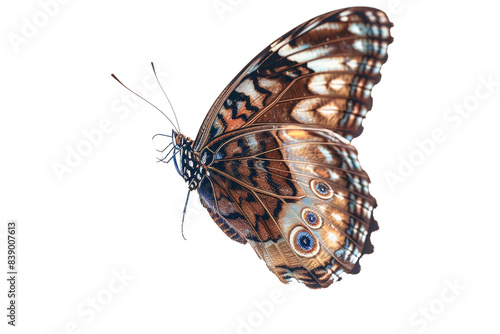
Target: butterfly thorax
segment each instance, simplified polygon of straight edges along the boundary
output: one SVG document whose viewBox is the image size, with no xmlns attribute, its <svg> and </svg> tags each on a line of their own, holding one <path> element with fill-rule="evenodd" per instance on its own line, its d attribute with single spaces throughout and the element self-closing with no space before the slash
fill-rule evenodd
<svg viewBox="0 0 500 334">
<path fill-rule="evenodd" d="M 193 146 L 193 141 L 190 137 L 186 137 L 182 134 L 177 134 L 175 137 L 175 144 L 180 147 L 181 153 L 181 171 L 183 179 L 187 182 L 190 190 L 194 190 L 198 188 L 199 184 L 205 175 L 206 173 L 206 169 L 200 161 L 198 155 L 194 153 Z"/>
</svg>

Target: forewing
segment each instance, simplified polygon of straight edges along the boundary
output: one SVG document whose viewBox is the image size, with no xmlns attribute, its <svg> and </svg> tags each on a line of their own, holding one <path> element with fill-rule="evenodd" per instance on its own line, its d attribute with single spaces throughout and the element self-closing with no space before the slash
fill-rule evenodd
<svg viewBox="0 0 500 334">
<path fill-rule="evenodd" d="M 372 105 L 371 90 L 380 79 L 380 68 L 387 59 L 387 47 L 392 41 L 390 34 L 391 23 L 384 12 L 373 8 L 363 7 L 354 7 L 335 11 L 319 16 L 304 23 L 286 34 L 267 47 L 242 70 L 225 89 L 214 103 L 204 121 L 194 144 L 194 149 L 199 151 L 211 141 L 228 132 L 253 126 L 262 123 L 291 123 L 312 125 L 317 124 L 332 130 L 350 140 L 360 134 L 362 130 L 361 123 Z"/>
</svg>

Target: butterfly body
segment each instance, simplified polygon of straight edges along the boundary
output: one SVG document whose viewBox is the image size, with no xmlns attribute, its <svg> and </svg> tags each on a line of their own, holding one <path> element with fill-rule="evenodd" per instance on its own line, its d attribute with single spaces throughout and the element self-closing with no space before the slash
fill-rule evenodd
<svg viewBox="0 0 500 334">
<path fill-rule="evenodd" d="M 362 132 L 362 121 L 372 106 L 371 89 L 380 79 L 380 68 L 387 58 L 387 47 L 392 41 L 389 30 L 392 25 L 382 11 L 366 7 L 348 8 L 325 14 L 306 22 L 283 36 L 265 49 L 240 72 L 214 103 L 194 141 L 180 134 L 173 133 L 174 145 L 182 157 L 179 172 L 192 190 L 197 190 L 201 201 L 221 230 L 231 239 L 244 244 L 249 243 L 272 272 L 285 284 L 294 278 L 313 288 L 327 287 L 344 272 L 354 274 L 360 271 L 359 260 L 362 255 L 373 251 L 369 235 L 379 227 L 371 214 L 377 203 L 368 190 L 369 177 L 359 164 L 356 148 L 349 142 Z"/>
<path fill-rule="evenodd" d="M 206 170 L 205 166 L 199 161 L 198 155 L 194 152 L 192 147 L 193 143 L 192 139 L 174 131 L 172 135 L 172 142 L 175 150 L 180 153 L 181 158 L 180 169 L 176 166 L 178 166 L 175 153 L 173 156 L 174 162 L 178 172 L 188 184 L 188 187 L 190 191 L 198 188 L 200 182 L 203 178 L 205 176 Z"/>
</svg>

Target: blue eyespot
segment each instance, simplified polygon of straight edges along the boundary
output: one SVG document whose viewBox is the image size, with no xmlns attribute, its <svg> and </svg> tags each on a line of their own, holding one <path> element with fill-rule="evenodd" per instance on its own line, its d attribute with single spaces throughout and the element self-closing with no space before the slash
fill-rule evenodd
<svg viewBox="0 0 500 334">
<path fill-rule="evenodd" d="M 310 211 L 306 213 L 306 218 L 308 222 L 314 225 L 317 223 L 318 219 L 317 215 L 314 212 Z"/>
<path fill-rule="evenodd" d="M 304 208 L 301 213 L 301 217 L 304 222 L 310 227 L 314 229 L 321 227 L 322 223 L 322 217 L 312 210 L 308 208 Z"/>
<path fill-rule="evenodd" d="M 332 198 L 334 193 L 330 185 L 320 180 L 314 179 L 310 181 L 310 186 L 315 195 L 322 199 L 328 199 Z"/>
<path fill-rule="evenodd" d="M 314 241 L 313 237 L 307 232 L 303 231 L 298 233 L 296 238 L 297 242 L 297 243 L 302 250 L 307 251 L 311 250 L 314 245 Z"/>
<path fill-rule="evenodd" d="M 323 183 L 322 182 L 318 182 L 316 185 L 316 189 L 319 193 L 323 195 L 327 195 L 328 194 L 328 190 L 327 186 Z"/>
<path fill-rule="evenodd" d="M 312 257 L 316 255 L 320 250 L 320 246 L 315 237 L 308 229 L 301 225 L 296 225 L 292 230 L 289 236 L 290 244 L 294 252 L 301 256 L 306 257 Z"/>
</svg>

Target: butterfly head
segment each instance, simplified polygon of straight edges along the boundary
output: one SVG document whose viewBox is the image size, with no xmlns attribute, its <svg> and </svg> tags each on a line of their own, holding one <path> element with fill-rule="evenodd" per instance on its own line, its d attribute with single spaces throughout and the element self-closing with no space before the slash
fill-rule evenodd
<svg viewBox="0 0 500 334">
<path fill-rule="evenodd" d="M 192 146 L 190 145 L 194 142 L 193 141 L 191 138 L 187 137 L 180 133 L 173 131 L 172 137 L 174 146 L 177 150 L 179 150 L 187 145 Z"/>
</svg>

